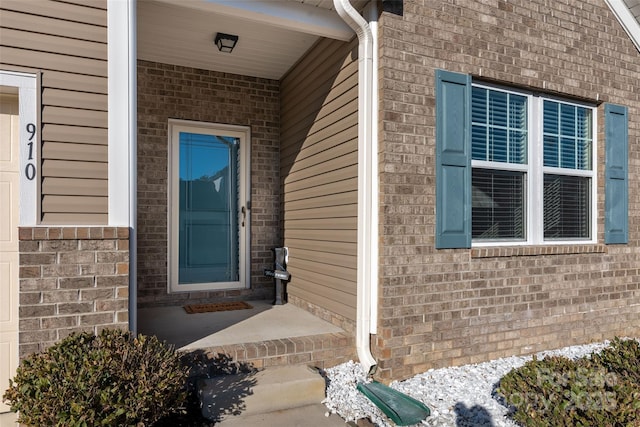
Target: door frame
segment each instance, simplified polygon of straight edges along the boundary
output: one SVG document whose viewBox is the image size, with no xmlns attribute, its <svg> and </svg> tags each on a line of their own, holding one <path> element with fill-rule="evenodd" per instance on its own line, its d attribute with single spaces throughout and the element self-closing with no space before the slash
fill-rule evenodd
<svg viewBox="0 0 640 427">
<path fill-rule="evenodd" d="M 36 89 L 39 85 L 39 75 L 0 70 L 0 93 L 6 93 L 17 98 L 18 131 L 9 142 L 9 157 L 16 160 L 9 160 L 10 166 L 0 160 L 0 170 L 16 176 L 12 179 L 14 187 L 10 189 L 10 207 L 17 215 L 10 214 L 10 235 L 7 240 L 0 241 L 0 263 L 8 265 L 9 283 L 0 282 L 1 287 L 8 287 L 6 295 L 3 288 L 3 297 L 8 297 L 7 305 L 8 311 L 2 314 L 0 321 L 0 346 L 8 359 L 4 360 L 0 368 L 0 377 L 3 381 L 0 385 L 0 396 L 4 393 L 8 384 L 4 379 L 13 377 L 19 362 L 19 248 L 18 226 L 33 226 L 37 224 L 39 182 L 40 178 L 40 122 L 37 106 L 39 102 Z M 0 413 L 8 412 L 11 408 L 0 401 Z M 14 167 L 13 161 L 17 162 L 17 171 Z M 3 217 L 2 221 L 8 220 Z"/>
<path fill-rule="evenodd" d="M 169 119 L 168 126 L 168 205 L 167 214 L 168 236 L 167 289 L 168 293 L 237 289 L 250 288 L 250 239 L 251 207 L 250 196 L 251 192 L 250 171 L 250 152 L 251 140 L 250 127 L 243 126 L 174 119 Z M 239 199 L 238 207 L 239 223 L 245 223 L 239 229 L 239 280 L 235 282 L 217 282 L 190 284 L 179 284 L 178 276 L 179 226 L 178 222 L 179 218 L 179 132 L 216 134 L 235 137 L 240 140 L 239 156 L 240 176 L 241 181 L 238 185 Z M 240 213 L 244 209 L 245 214 Z"/>
<path fill-rule="evenodd" d="M 18 89 L 20 134 L 19 141 L 20 145 L 19 152 L 21 174 L 19 182 L 20 190 L 19 220 L 21 226 L 36 226 L 39 222 L 40 205 L 38 196 L 40 193 L 40 168 L 41 122 L 37 106 L 41 104 L 37 89 L 40 85 L 40 75 L 0 70 L 0 86 L 13 87 Z M 23 131 L 30 124 L 35 124 L 35 134 L 29 134 Z"/>
</svg>

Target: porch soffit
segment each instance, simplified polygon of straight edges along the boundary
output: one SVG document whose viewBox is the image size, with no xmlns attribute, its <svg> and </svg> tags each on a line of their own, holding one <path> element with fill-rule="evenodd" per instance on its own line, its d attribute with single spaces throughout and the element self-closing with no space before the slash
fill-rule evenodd
<svg viewBox="0 0 640 427">
<path fill-rule="evenodd" d="M 280 79 L 301 56 L 321 37 L 349 40 L 355 35 L 333 9 L 333 0 L 137 0 L 137 53 L 139 59 L 231 73 L 274 79 Z M 219 52 L 213 42 L 216 32 L 238 35 L 240 40 L 231 54 Z M 358 0 L 353 2 L 356 7 L 361 6 L 369 0 Z"/>
</svg>

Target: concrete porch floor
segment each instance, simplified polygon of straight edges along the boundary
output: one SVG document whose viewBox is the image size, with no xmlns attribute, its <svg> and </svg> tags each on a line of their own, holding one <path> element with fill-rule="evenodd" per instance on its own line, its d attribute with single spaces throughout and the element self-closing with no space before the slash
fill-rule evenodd
<svg viewBox="0 0 640 427">
<path fill-rule="evenodd" d="M 182 306 L 143 308 L 138 309 L 138 332 L 148 335 L 154 335 L 181 350 L 194 350 L 248 343 L 278 340 L 292 338 L 345 333 L 342 329 L 314 316 L 308 312 L 290 304 L 275 306 L 267 301 L 247 301 L 253 308 L 247 309 L 206 313 L 188 314 Z"/>
<path fill-rule="evenodd" d="M 17 413 L 8 412 L 6 413 L 0 413 L 0 427 L 17 427 Z"/>
</svg>

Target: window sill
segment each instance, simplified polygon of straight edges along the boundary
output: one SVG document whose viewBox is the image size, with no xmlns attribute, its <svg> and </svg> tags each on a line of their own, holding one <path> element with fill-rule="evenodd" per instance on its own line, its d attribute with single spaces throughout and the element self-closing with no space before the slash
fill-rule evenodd
<svg viewBox="0 0 640 427">
<path fill-rule="evenodd" d="M 593 253 L 608 253 L 607 245 L 601 244 L 577 244 L 575 245 L 554 245 L 532 246 L 491 247 L 471 248 L 471 258 L 487 258 L 504 257 L 527 256 L 556 255 L 586 254 Z"/>
</svg>

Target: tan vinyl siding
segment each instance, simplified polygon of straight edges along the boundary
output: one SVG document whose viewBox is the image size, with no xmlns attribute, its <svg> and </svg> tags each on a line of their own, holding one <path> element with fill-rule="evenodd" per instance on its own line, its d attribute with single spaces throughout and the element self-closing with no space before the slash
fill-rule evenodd
<svg viewBox="0 0 640 427">
<path fill-rule="evenodd" d="M 66 73 L 51 71 L 47 71 L 42 77 L 42 83 L 44 87 L 80 91 L 106 95 L 108 89 L 107 85 L 108 83 L 107 79 L 101 76 L 79 75 L 73 75 L 73 80 L 69 80 L 69 75 Z"/>
<path fill-rule="evenodd" d="M 107 173 L 107 165 L 103 163 L 98 163 L 58 160 L 45 159 L 43 163 L 42 174 L 48 177 L 66 177 L 75 178 L 94 179 L 98 180 Z M 44 180 L 43 185 L 46 184 L 46 180 Z M 46 198 L 47 194 L 42 196 Z"/>
<path fill-rule="evenodd" d="M 0 4 L 0 69 L 34 73 L 41 72 L 41 217 L 44 224 L 104 224 L 108 222 L 107 144 L 107 0 L 76 0 L 68 1 L 38 0 L 3 0 Z"/>
<path fill-rule="evenodd" d="M 80 180 L 68 178 L 51 178 L 46 181 L 45 187 L 48 185 L 62 189 L 57 191 L 61 194 L 80 196 L 101 196 L 107 189 L 106 181 L 102 186 L 98 186 L 89 180 Z M 50 189 L 44 188 L 44 191 L 51 191 Z"/>
<path fill-rule="evenodd" d="M 51 159 L 66 159 L 78 161 L 99 162 L 103 160 L 107 155 L 107 145 L 77 144 L 72 144 L 48 141 L 43 144 L 42 153 L 44 158 Z"/>
<path fill-rule="evenodd" d="M 77 38 L 84 40 L 102 43 L 105 35 L 102 27 L 94 25 L 75 22 L 71 24 L 67 21 L 60 19 L 51 19 L 47 17 L 24 13 L 19 11 L 3 10 L 0 16 L 0 25 L 4 28 L 11 28 L 25 30 L 37 28 L 38 32 L 57 35 L 62 37 Z M 4 9 L 5 5 L 0 5 Z"/>
<path fill-rule="evenodd" d="M 102 49 L 103 45 L 102 43 L 72 39 L 66 37 L 52 36 L 31 32 L 28 30 L 16 30 L 5 28 L 2 31 L 2 43 L 20 49 L 30 49 L 35 45 L 40 51 L 53 52 L 70 56 L 106 60 L 107 56 L 106 50 Z"/>
<path fill-rule="evenodd" d="M 59 212 L 63 210 L 80 214 L 87 213 L 100 214 L 106 207 L 106 201 L 103 197 L 73 196 L 47 196 L 43 201 L 43 209 L 46 205 L 47 210 L 54 212 Z"/>
<path fill-rule="evenodd" d="M 107 94 L 99 94 L 66 90 L 55 89 L 51 88 L 45 88 L 42 93 L 42 100 L 44 105 L 56 105 L 60 107 L 74 108 L 79 105 L 81 105 L 86 109 L 91 109 L 100 111 L 107 102 Z"/>
<path fill-rule="evenodd" d="M 64 2 L 52 0 L 31 0 L 27 1 L 21 0 L 3 0 L 0 5 L 3 10 L 7 10 L 24 13 L 30 15 L 52 18 L 74 23 L 87 24 L 98 26 L 106 27 L 107 23 L 106 4 L 106 0 L 93 0 L 82 2 Z"/>
<path fill-rule="evenodd" d="M 290 250 L 288 269 L 293 277 L 287 286 L 289 295 L 334 313 L 349 321 L 355 321 L 356 311 L 357 165 L 357 42 L 346 43 L 323 39 L 303 58 L 281 82 L 282 127 L 281 134 L 281 173 L 284 243 Z"/>
<path fill-rule="evenodd" d="M 44 124 L 42 131 L 42 137 L 44 141 L 54 141 L 70 143 L 82 143 L 107 146 L 107 129 L 105 128 L 71 127 L 53 124 Z"/>
</svg>

